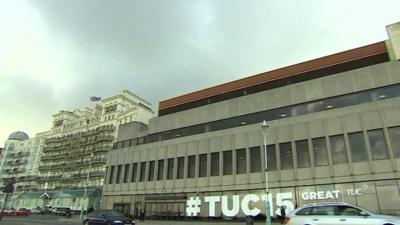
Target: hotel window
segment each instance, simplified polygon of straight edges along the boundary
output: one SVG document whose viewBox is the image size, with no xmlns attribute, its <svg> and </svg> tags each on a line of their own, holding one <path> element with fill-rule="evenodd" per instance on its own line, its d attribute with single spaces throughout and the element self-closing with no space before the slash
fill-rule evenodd
<svg viewBox="0 0 400 225">
<path fill-rule="evenodd" d="M 164 170 L 164 160 L 158 160 L 158 169 L 157 180 L 163 180 Z"/>
<path fill-rule="evenodd" d="M 140 175 L 139 181 L 141 182 L 145 181 L 146 169 L 146 162 L 141 162 Z"/>
<path fill-rule="evenodd" d="M 199 157 L 199 177 L 206 177 L 207 175 L 207 154 L 200 154 Z"/>
<path fill-rule="evenodd" d="M 336 136 L 331 136 L 329 137 L 330 139 L 332 155 L 333 163 L 334 165 L 348 163 L 347 155 L 346 152 L 346 148 L 345 144 L 344 135 L 334 135 Z"/>
<path fill-rule="evenodd" d="M 236 173 L 239 174 L 243 174 L 247 172 L 247 166 L 246 153 L 246 149 L 237 149 L 236 152 Z"/>
<path fill-rule="evenodd" d="M 130 164 L 125 164 L 124 174 L 124 178 L 123 182 L 126 183 L 128 182 L 128 178 L 130 166 Z"/>
<path fill-rule="evenodd" d="M 133 163 L 132 166 L 131 181 L 132 182 L 136 182 L 137 172 L 137 163 Z"/>
<path fill-rule="evenodd" d="M 170 158 L 172 159 L 168 159 L 168 163 L 167 167 L 168 165 L 167 174 L 167 178 L 168 180 L 173 179 L 174 171 L 174 158 Z"/>
<path fill-rule="evenodd" d="M 326 166 L 329 164 L 327 152 L 327 146 L 325 137 L 320 137 L 322 138 L 313 138 L 312 141 L 313 152 L 314 154 L 315 166 Z"/>
<path fill-rule="evenodd" d="M 116 166 L 111 166 L 109 177 L 109 182 L 107 183 L 112 184 L 113 182 L 113 178 L 115 167 Z"/>
<path fill-rule="evenodd" d="M 352 161 L 353 162 L 361 162 L 368 161 L 368 159 L 365 142 L 363 132 L 354 132 L 356 133 L 352 133 L 348 134 L 350 149 L 351 149 Z"/>
<path fill-rule="evenodd" d="M 251 147 L 250 150 L 250 172 L 253 173 L 257 172 L 261 172 L 261 156 L 260 147 Z"/>
<path fill-rule="evenodd" d="M 194 154 L 193 156 L 189 156 L 188 159 L 188 173 L 187 177 L 190 178 L 195 178 L 196 161 L 196 157 Z"/>
<path fill-rule="evenodd" d="M 213 152 L 215 153 L 211 153 L 211 176 L 219 176 L 220 174 L 220 152 Z"/>
<path fill-rule="evenodd" d="M 367 131 L 370 146 L 371 150 L 372 158 L 375 160 L 387 159 L 388 157 L 387 147 L 386 144 L 383 131 L 382 129 L 376 129 L 378 130 L 373 130 Z"/>
<path fill-rule="evenodd" d="M 291 143 L 289 142 L 285 143 L 280 143 L 279 146 L 280 150 L 281 168 L 282 170 L 293 169 L 293 157 Z"/>
<path fill-rule="evenodd" d="M 395 157 L 400 157 L 400 127 L 391 127 L 393 128 L 389 128 L 388 130 L 391 142 L 392 149 Z"/>
<path fill-rule="evenodd" d="M 232 155 L 232 151 L 230 150 L 228 151 L 224 151 L 223 154 L 223 175 L 232 175 L 233 173 Z"/>
<path fill-rule="evenodd" d="M 308 140 L 303 140 L 299 141 L 296 141 L 295 143 L 296 147 L 297 159 L 298 168 L 306 168 L 311 166 L 310 163 L 310 157 L 309 153 Z"/>
<path fill-rule="evenodd" d="M 117 174 L 117 178 L 116 182 L 117 184 L 120 183 L 121 176 L 122 170 L 122 165 L 118 165 Z"/>
<path fill-rule="evenodd" d="M 149 164 L 149 168 L 148 181 L 153 181 L 154 179 L 155 165 L 155 161 L 150 161 Z"/>
</svg>

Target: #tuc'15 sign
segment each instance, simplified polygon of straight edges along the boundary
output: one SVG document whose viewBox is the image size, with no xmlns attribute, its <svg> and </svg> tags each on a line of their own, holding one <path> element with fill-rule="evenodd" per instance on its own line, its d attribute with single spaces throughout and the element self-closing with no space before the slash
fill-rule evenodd
<svg viewBox="0 0 400 225">
<path fill-rule="evenodd" d="M 229 217 L 233 217 L 239 214 L 240 210 L 247 216 L 256 216 L 262 212 L 258 207 L 250 207 L 260 201 L 266 201 L 266 194 L 260 196 L 256 194 L 246 194 L 241 199 L 239 195 L 226 196 L 228 195 L 220 196 L 204 196 L 204 198 L 198 197 L 190 197 L 186 203 L 186 214 L 191 217 L 198 216 L 200 213 L 202 203 L 208 205 L 208 217 L 216 217 L 216 206 L 218 202 L 221 206 L 221 211 L 224 216 Z M 333 200 L 345 195 L 346 194 L 350 196 L 362 195 L 363 191 L 362 189 L 347 189 L 345 190 L 317 191 L 318 192 L 304 192 L 300 194 L 301 198 L 305 201 L 314 200 Z M 285 206 L 287 214 L 295 208 L 293 201 L 294 196 L 292 192 L 285 192 L 283 193 L 276 193 L 275 197 L 276 201 L 274 205 L 272 198 L 272 194 L 268 194 L 268 200 L 270 207 L 270 215 L 280 214 L 279 206 Z"/>
</svg>

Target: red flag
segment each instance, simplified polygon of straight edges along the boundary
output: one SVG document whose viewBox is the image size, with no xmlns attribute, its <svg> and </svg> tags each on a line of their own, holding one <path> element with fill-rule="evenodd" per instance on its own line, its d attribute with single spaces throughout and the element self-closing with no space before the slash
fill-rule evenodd
<svg viewBox="0 0 400 225">
<path fill-rule="evenodd" d="M 100 101 L 101 99 L 101 97 L 95 96 L 91 96 L 90 99 L 92 101 Z"/>
</svg>

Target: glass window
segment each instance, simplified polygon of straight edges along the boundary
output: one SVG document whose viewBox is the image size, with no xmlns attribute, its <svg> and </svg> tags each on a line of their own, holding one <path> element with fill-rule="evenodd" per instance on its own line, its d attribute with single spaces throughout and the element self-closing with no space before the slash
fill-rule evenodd
<svg viewBox="0 0 400 225">
<path fill-rule="evenodd" d="M 320 112 L 321 111 L 325 110 L 323 101 L 315 101 L 317 102 L 313 102 L 307 103 L 307 109 L 308 113 Z"/>
<path fill-rule="evenodd" d="M 348 163 L 348 161 L 346 153 L 346 148 L 344 139 L 344 135 L 337 135 L 333 136 L 330 136 L 330 140 L 332 153 L 333 165 L 340 164 Z"/>
<path fill-rule="evenodd" d="M 247 170 L 246 149 L 237 149 L 236 152 L 236 173 L 238 174 L 242 174 L 247 172 Z"/>
<path fill-rule="evenodd" d="M 155 165 L 155 161 L 150 161 L 149 164 L 149 168 L 148 181 L 153 181 L 154 179 Z"/>
<path fill-rule="evenodd" d="M 308 144 L 308 140 L 300 140 L 302 141 L 297 141 L 295 142 L 296 146 L 297 160 L 298 164 L 298 168 L 303 168 L 310 167 L 310 160 Z"/>
<path fill-rule="evenodd" d="M 125 164 L 124 177 L 124 178 L 123 182 L 126 183 L 128 182 L 129 171 L 130 169 L 130 164 Z"/>
<path fill-rule="evenodd" d="M 164 170 L 164 160 L 158 160 L 158 169 L 157 180 L 163 180 Z"/>
<path fill-rule="evenodd" d="M 177 175 L 177 179 L 183 179 L 184 177 L 184 162 L 185 158 L 184 157 L 180 157 L 178 158 Z"/>
<path fill-rule="evenodd" d="M 170 158 L 172 159 L 168 159 L 168 163 L 167 178 L 168 180 L 173 179 L 174 169 L 174 158 Z"/>
<path fill-rule="evenodd" d="M 305 104 L 301 104 L 299 105 L 293 106 L 291 107 L 291 111 L 293 116 L 297 116 L 307 114 L 307 105 Z"/>
<path fill-rule="evenodd" d="M 261 154 L 260 147 L 251 147 L 250 150 L 250 172 L 253 173 L 257 172 L 261 172 Z"/>
<path fill-rule="evenodd" d="M 328 160 L 327 149 L 326 141 L 325 137 L 320 137 L 322 138 L 313 138 L 312 141 L 313 150 L 315 163 L 315 166 L 325 166 L 329 164 Z"/>
<path fill-rule="evenodd" d="M 146 167 L 146 162 L 141 162 L 140 175 L 140 182 L 141 182 L 145 181 Z"/>
<path fill-rule="evenodd" d="M 280 150 L 281 168 L 282 170 L 293 169 L 293 157 L 291 143 L 289 142 L 285 143 L 281 143 L 279 144 Z"/>
<path fill-rule="evenodd" d="M 400 157 L 400 127 L 391 127 L 393 128 L 389 128 L 388 130 L 390 138 L 392 149 L 395 157 Z"/>
<path fill-rule="evenodd" d="M 384 136 L 383 131 L 382 129 L 376 129 L 378 130 L 373 130 L 367 131 L 370 146 L 371 150 L 372 157 L 374 160 L 387 159 L 388 157 L 387 147 L 386 144 Z"/>
<path fill-rule="evenodd" d="M 219 176 L 220 174 L 219 170 L 220 156 L 220 152 L 213 152 L 215 153 L 211 153 L 211 176 Z"/>
<path fill-rule="evenodd" d="M 268 171 L 276 171 L 277 169 L 277 164 L 276 149 L 276 145 L 274 144 L 270 144 L 272 145 L 267 145 L 267 161 Z"/>
<path fill-rule="evenodd" d="M 347 216 L 360 216 L 361 212 L 361 210 L 350 206 L 337 206 L 337 211 L 336 215 Z"/>
<path fill-rule="evenodd" d="M 312 215 L 335 215 L 335 206 L 318 206 L 313 208 Z"/>
<path fill-rule="evenodd" d="M 300 210 L 295 214 L 298 215 L 312 215 L 312 209 L 314 208 L 310 207 L 309 208 L 305 208 L 301 210 Z"/>
<path fill-rule="evenodd" d="M 194 155 L 188 157 L 188 178 L 195 178 L 196 161 L 196 156 Z"/>
<path fill-rule="evenodd" d="M 361 162 L 368 161 L 368 159 L 365 142 L 363 133 L 361 132 L 355 132 L 357 133 L 352 133 L 348 134 L 350 149 L 351 147 L 352 162 Z"/>
<path fill-rule="evenodd" d="M 199 177 L 206 177 L 207 175 L 207 154 L 200 154 L 199 157 Z"/>
<path fill-rule="evenodd" d="M 113 178 L 115 167 L 116 166 L 111 166 L 109 178 L 109 182 L 107 183 L 112 184 L 113 182 Z"/>
<path fill-rule="evenodd" d="M 133 163 L 132 166 L 131 181 L 132 182 L 136 182 L 137 172 L 137 163 Z"/>
<path fill-rule="evenodd" d="M 121 177 L 122 169 L 122 165 L 118 165 L 117 172 L 117 177 L 116 182 L 117 184 L 120 183 L 121 179 L 120 181 Z"/>
<path fill-rule="evenodd" d="M 232 155 L 232 151 L 230 150 L 228 151 L 224 151 L 223 154 L 223 175 L 232 175 L 233 173 Z"/>
</svg>

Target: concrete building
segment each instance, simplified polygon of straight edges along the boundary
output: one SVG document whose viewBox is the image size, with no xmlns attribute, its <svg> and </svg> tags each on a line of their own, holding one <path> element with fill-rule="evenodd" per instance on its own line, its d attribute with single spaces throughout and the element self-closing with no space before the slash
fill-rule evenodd
<svg viewBox="0 0 400 225">
<path fill-rule="evenodd" d="M 68 206 L 75 210 L 79 210 L 83 207 L 95 206 L 97 208 L 101 200 L 101 193 L 104 182 L 105 166 L 108 152 L 112 147 L 119 125 L 133 121 L 146 125 L 153 116 L 150 103 L 129 91 L 124 90 L 121 94 L 103 99 L 93 107 L 88 107 L 71 111 L 61 111 L 53 116 L 53 126 L 50 131 L 44 132 L 47 136 L 39 168 L 38 189 L 41 191 L 25 193 L 19 206 L 30 208 L 47 205 L 58 206 Z"/>
<path fill-rule="evenodd" d="M 285 205 L 288 212 L 297 206 L 324 201 L 343 201 L 361 206 L 380 213 L 400 214 L 400 115 L 400 63 L 396 56 L 400 51 L 392 46 L 400 40 L 389 33 L 389 40 L 331 55 L 212 87 L 160 102 L 159 107 L 159 116 L 150 120 L 147 130 L 139 124 L 131 123 L 121 126 L 115 147 L 107 159 L 107 173 L 104 189 L 104 206 L 137 216 L 143 209 L 148 218 L 180 218 L 184 216 L 192 216 L 206 218 L 243 218 L 246 214 L 262 218 L 265 214 L 265 190 L 266 184 L 265 171 L 264 137 L 261 127 L 262 120 L 266 120 L 269 127 L 266 132 L 269 194 L 270 214 L 274 216 L 279 213 L 278 206 Z M 399 31 L 400 23 L 390 26 L 389 32 Z"/>
<path fill-rule="evenodd" d="M 4 151 L 0 166 L 0 189 L 2 190 L 7 183 L 11 182 L 15 183 L 14 185 L 15 191 L 10 202 L 11 203 L 18 204 L 20 195 L 26 192 L 38 190 L 37 181 L 39 171 L 38 170 L 39 167 L 41 154 L 44 146 L 44 137 L 39 135 L 34 138 L 30 138 L 25 132 L 18 131 L 9 135 L 8 139 L 5 143 L 5 151 Z"/>
</svg>

